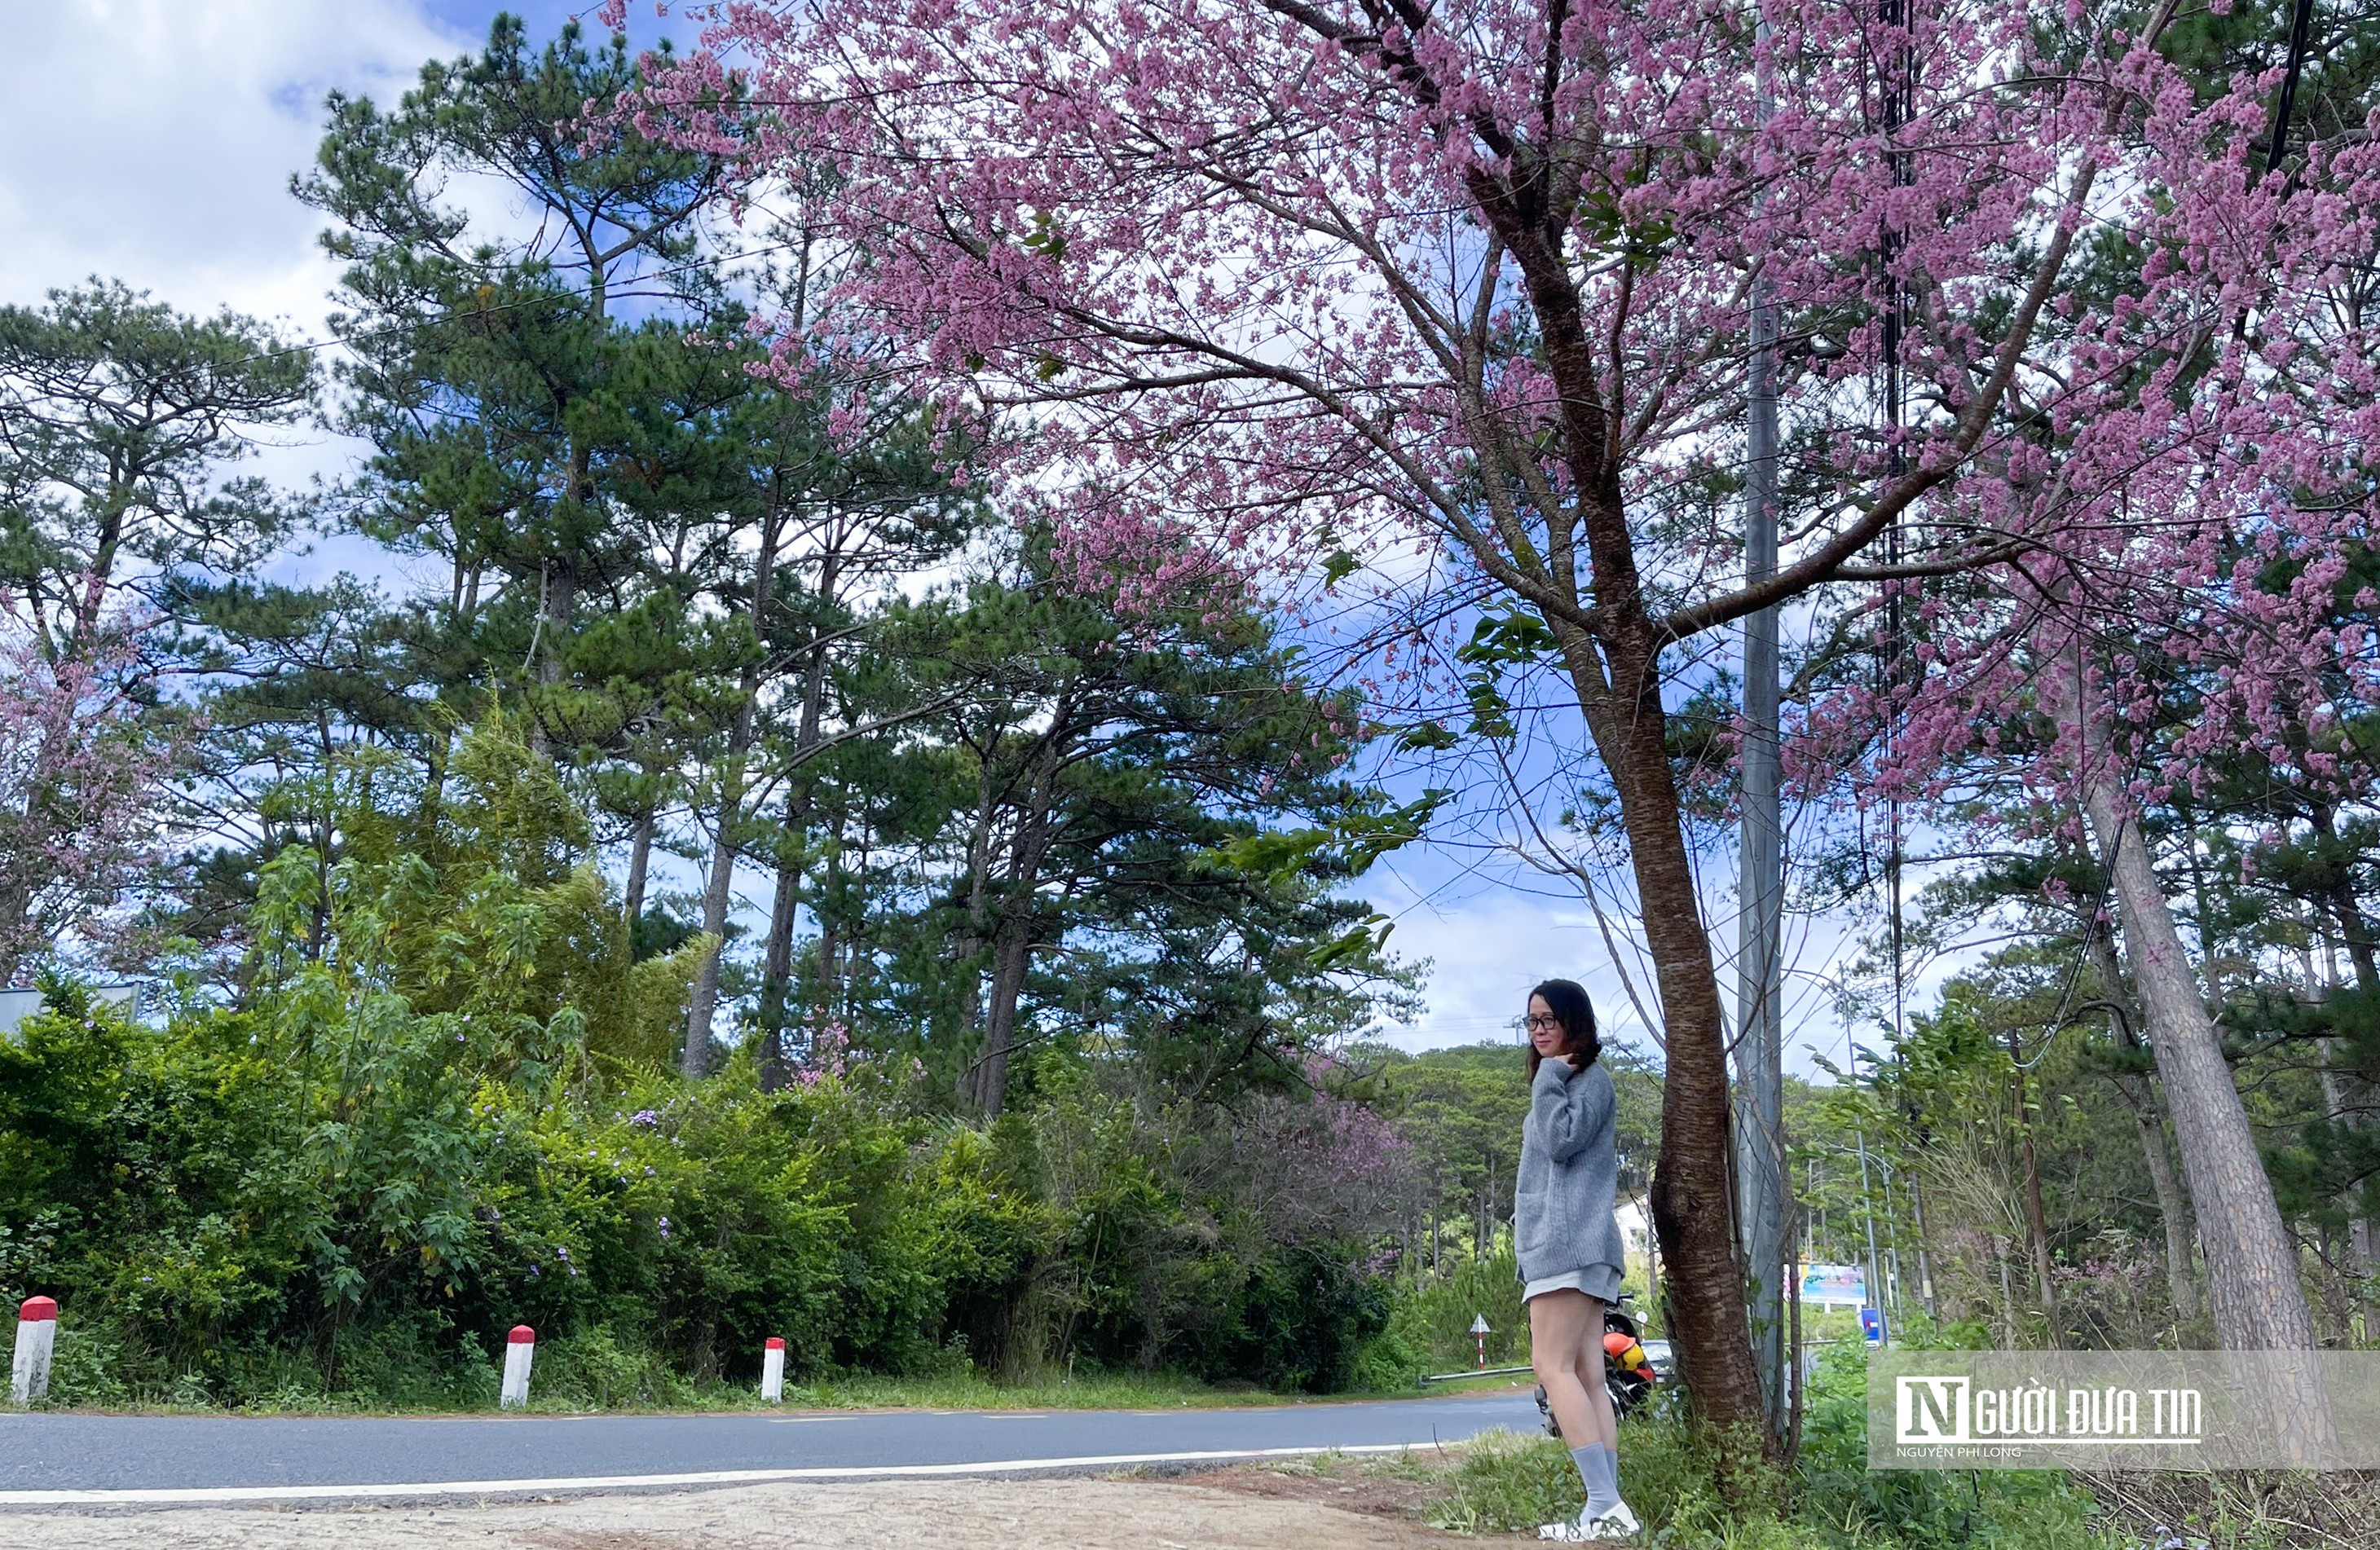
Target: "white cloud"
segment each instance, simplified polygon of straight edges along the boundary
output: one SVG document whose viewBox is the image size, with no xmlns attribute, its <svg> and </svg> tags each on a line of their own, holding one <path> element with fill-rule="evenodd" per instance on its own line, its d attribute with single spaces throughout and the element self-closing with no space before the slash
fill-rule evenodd
<svg viewBox="0 0 2380 1550">
<path fill-rule="evenodd" d="M 75 286 L 93 276 L 121 280 L 186 312 L 207 316 L 225 307 L 271 321 L 291 337 L 322 339 L 338 267 L 317 245 L 323 217 L 289 195 L 290 176 L 310 167 L 323 127 L 322 98 L 334 88 L 390 103 L 416 79 L 424 60 L 463 53 L 470 41 L 428 21 L 414 0 L 83 0 L 42 6 L 19 1 L 7 8 L 7 48 L 0 53 L 0 304 L 39 305 L 49 289 Z M 244 470 L 292 487 L 352 472 L 363 443 L 307 426 L 283 430 Z M 280 579 L 309 578 L 344 563 L 370 574 L 394 565 L 388 558 L 351 543 L 332 557 L 290 553 L 267 568 Z"/>
<path fill-rule="evenodd" d="M 288 196 L 288 176 L 310 164 L 322 129 L 322 98 L 334 87 L 389 100 L 415 77 L 426 57 L 456 53 L 461 40 L 434 27 L 402 0 L 78 0 L 73 5 L 9 6 L 9 47 L 0 54 L 0 221 L 11 236 L 0 252 L 0 299 L 25 304 L 94 273 L 122 279 L 187 310 L 211 312 L 223 304 L 318 333 L 335 270 L 314 244 L 321 218 Z"/>
<path fill-rule="evenodd" d="M 1651 1042 L 1631 1009 L 1590 913 L 1575 899 L 1544 896 L 1515 886 L 1514 877 L 1463 876 L 1441 858 L 1417 853 L 1378 867 L 1360 890 L 1398 921 L 1389 945 L 1402 958 L 1433 960 L 1425 992 L 1427 1011 L 1412 1028 L 1397 1031 L 1390 1041 L 1411 1049 L 1480 1042 L 1520 1042 L 1514 1026 L 1533 986 L 1552 976 L 1575 979 L 1587 989 L 1606 1031 L 1645 1049 Z"/>
</svg>

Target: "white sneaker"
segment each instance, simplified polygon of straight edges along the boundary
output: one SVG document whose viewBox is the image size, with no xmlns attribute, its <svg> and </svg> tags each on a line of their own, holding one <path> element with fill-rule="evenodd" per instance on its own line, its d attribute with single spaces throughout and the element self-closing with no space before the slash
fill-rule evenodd
<svg viewBox="0 0 2380 1550">
<path fill-rule="evenodd" d="M 1596 1537 L 1588 1526 L 1583 1520 L 1572 1520 L 1539 1526 L 1538 1536 L 1540 1540 L 1560 1543 L 1585 1543 Z"/>
<path fill-rule="evenodd" d="M 1641 1532 L 1642 1525 L 1633 1511 L 1623 1500 L 1603 1514 L 1585 1525 L 1587 1538 L 1594 1540 L 1618 1540 L 1633 1538 Z"/>
</svg>

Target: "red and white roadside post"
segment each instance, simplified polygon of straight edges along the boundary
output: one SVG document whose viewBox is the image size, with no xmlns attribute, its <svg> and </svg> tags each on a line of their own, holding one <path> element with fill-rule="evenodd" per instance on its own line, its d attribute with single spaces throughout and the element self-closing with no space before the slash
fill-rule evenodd
<svg viewBox="0 0 2380 1550">
<path fill-rule="evenodd" d="M 535 1338 L 533 1328 L 521 1324 L 510 1331 L 504 1362 L 500 1397 L 500 1408 L 507 1410 L 526 1407 L 528 1400 Z"/>
<path fill-rule="evenodd" d="M 763 1364 L 760 1385 L 760 1396 L 764 1402 L 774 1404 L 782 1402 L 785 1360 L 785 1343 L 783 1338 L 772 1337 L 765 1340 Z"/>
<path fill-rule="evenodd" d="M 1483 1315 L 1475 1314 L 1469 1332 L 1474 1335 L 1477 1350 L 1477 1367 L 1483 1371 L 1487 1366 L 1487 1359 L 1485 1351 L 1485 1340 L 1491 1328 Z"/>
<path fill-rule="evenodd" d="M 12 1370 L 11 1399 L 19 1407 L 46 1398 L 55 1344 L 57 1310 L 56 1302 L 47 1296 L 34 1296 L 22 1303 L 15 1339 Z"/>
</svg>

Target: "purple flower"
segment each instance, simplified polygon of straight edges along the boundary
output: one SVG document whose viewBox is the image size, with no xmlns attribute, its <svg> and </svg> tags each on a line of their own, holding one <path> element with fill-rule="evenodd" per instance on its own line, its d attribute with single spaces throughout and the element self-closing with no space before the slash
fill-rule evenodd
<svg viewBox="0 0 2380 1550">
<path fill-rule="evenodd" d="M 660 1117 L 656 1111 L 648 1108 L 639 1110 L 628 1119 L 631 1125 L 656 1127 L 660 1124 Z"/>
</svg>

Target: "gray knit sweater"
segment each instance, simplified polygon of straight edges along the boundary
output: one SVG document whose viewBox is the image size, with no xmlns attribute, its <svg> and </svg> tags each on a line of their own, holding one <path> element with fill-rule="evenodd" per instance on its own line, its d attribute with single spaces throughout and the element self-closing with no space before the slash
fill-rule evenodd
<svg viewBox="0 0 2380 1550">
<path fill-rule="evenodd" d="M 1625 1245 L 1615 1217 L 1617 1156 L 1613 1132 L 1616 1098 L 1611 1078 L 1599 1061 L 1575 1072 L 1566 1060 L 1549 1059 L 1541 1062 L 1532 1086 L 1530 1109 L 1524 1123 L 1515 1196 L 1515 1238 L 1520 1277 L 1525 1283 L 1601 1264 L 1625 1268 Z"/>
</svg>

